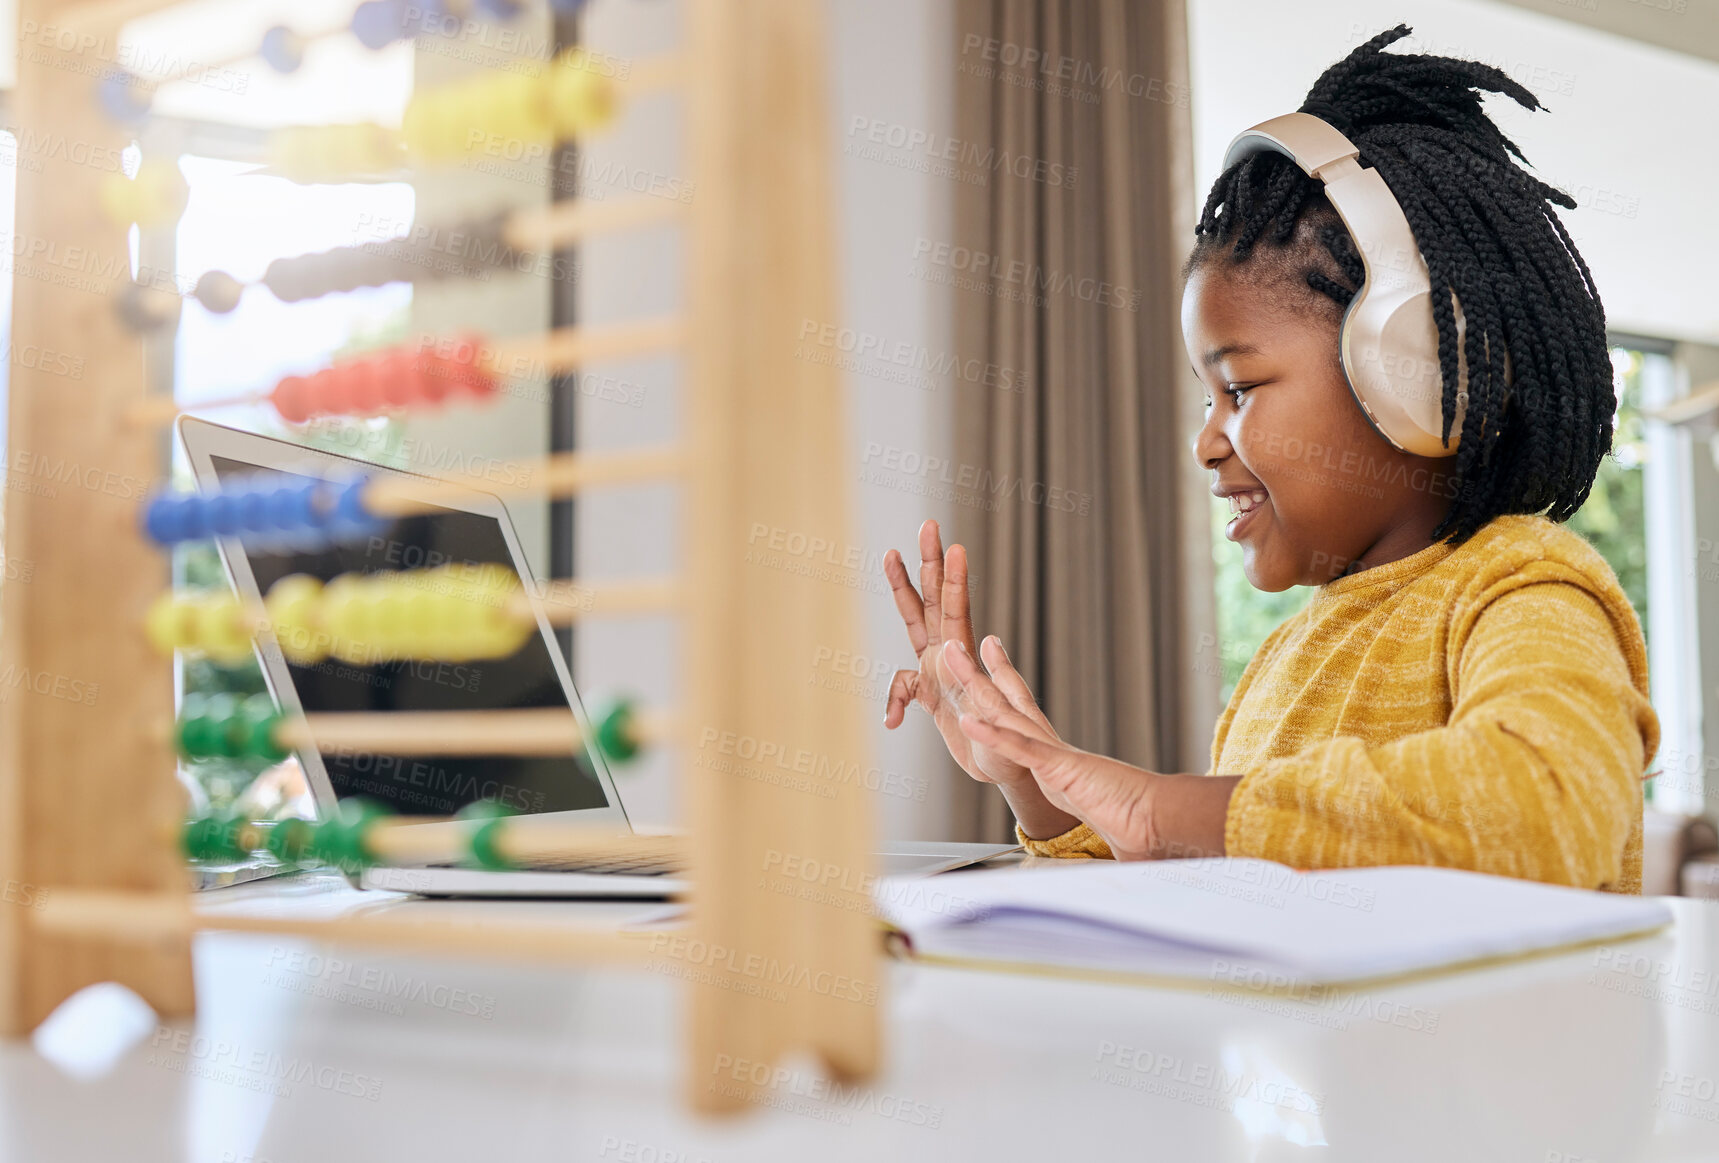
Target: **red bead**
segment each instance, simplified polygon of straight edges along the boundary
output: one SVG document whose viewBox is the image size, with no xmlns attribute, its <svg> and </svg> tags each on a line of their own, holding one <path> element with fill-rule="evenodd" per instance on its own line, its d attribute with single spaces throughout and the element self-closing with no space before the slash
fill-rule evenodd
<svg viewBox="0 0 1719 1163">
<path fill-rule="evenodd" d="M 495 389 L 494 379 L 478 364 L 482 346 L 482 337 L 467 332 L 444 345 L 444 349 L 451 346 L 451 353 L 435 352 L 425 349 L 422 358 L 427 371 L 443 383 L 445 394 L 463 394 L 481 398 L 491 395 Z"/>
<path fill-rule="evenodd" d="M 348 378 L 344 368 L 336 366 L 320 370 L 311 377 L 312 393 L 315 415 L 338 415 L 348 411 L 349 393 Z"/>
<path fill-rule="evenodd" d="M 421 350 L 414 358 L 414 381 L 419 385 L 420 397 L 426 404 L 440 404 L 457 389 L 457 385 L 449 376 L 449 369 L 444 366 L 446 360 L 429 350 Z"/>
<path fill-rule="evenodd" d="M 271 392 L 270 401 L 282 418 L 289 423 L 304 424 L 313 416 L 311 383 L 305 377 L 295 375 L 282 378 Z"/>
<path fill-rule="evenodd" d="M 381 370 L 381 390 L 383 398 L 388 407 L 397 409 L 413 407 L 418 404 L 421 393 L 416 381 L 416 371 L 408 349 L 396 348 L 388 351 L 383 358 Z"/>
<path fill-rule="evenodd" d="M 361 415 L 370 415 L 380 412 L 385 404 L 384 386 L 387 381 L 388 369 L 385 364 L 386 356 L 370 356 L 351 361 L 343 367 L 348 391 L 348 405 L 350 414 Z"/>
</svg>

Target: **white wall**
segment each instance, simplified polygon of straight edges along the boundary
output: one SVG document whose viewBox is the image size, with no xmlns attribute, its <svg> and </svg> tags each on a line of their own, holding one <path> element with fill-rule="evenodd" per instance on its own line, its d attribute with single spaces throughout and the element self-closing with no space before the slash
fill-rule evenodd
<svg viewBox="0 0 1719 1163">
<path fill-rule="evenodd" d="M 952 117 L 952 6 L 942 0 L 839 0 L 831 6 L 831 96 L 840 221 L 841 319 L 814 322 L 873 336 L 885 344 L 942 353 L 949 345 L 949 306 L 943 289 L 909 277 L 909 256 L 917 237 L 947 237 L 952 192 L 945 180 L 843 152 L 854 118 L 878 119 L 947 135 Z M 915 533 L 925 516 L 947 517 L 946 507 L 895 487 L 868 485 L 857 480 L 868 446 L 944 456 L 949 444 L 949 384 L 937 380 L 928 387 L 891 381 L 894 365 L 864 359 L 848 372 L 857 545 L 866 563 L 856 588 L 866 611 L 862 641 L 826 643 L 807 663 L 807 677 L 850 685 L 877 725 L 874 760 L 906 794 L 880 795 L 880 830 L 888 838 L 937 838 L 949 834 L 944 784 L 953 768 L 930 722 L 916 712 L 897 733 L 880 726 L 889 673 L 914 659 L 880 571 L 883 554 L 893 546 L 916 562 Z M 674 311 L 683 303 L 679 232 L 669 227 L 591 241 L 584 249 L 579 311 L 584 321 L 596 323 Z M 613 578 L 671 573 L 676 568 L 674 492 L 664 487 L 592 495 L 579 501 L 576 555 L 582 575 Z M 678 363 L 661 359 L 591 369 L 578 419 L 581 446 L 599 448 L 668 441 L 677 434 Z M 575 673 L 588 698 L 605 689 L 626 690 L 652 705 L 677 706 L 677 629 L 669 618 L 595 623 L 578 631 Z M 586 196 L 628 197 L 628 184 L 684 180 L 682 120 L 671 99 L 648 99 L 588 145 L 581 177 Z M 586 10 L 586 45 L 627 59 L 672 50 L 680 43 L 680 10 L 672 4 L 598 0 Z M 677 820 L 677 777 L 673 754 L 660 753 L 617 775 L 622 796 L 635 823 L 666 824 Z"/>
<path fill-rule="evenodd" d="M 1576 197 L 1578 209 L 1558 211 L 1594 275 L 1611 328 L 1710 343 L 1719 339 L 1719 304 L 1704 257 L 1719 256 L 1719 219 L 1711 213 L 1712 193 L 1719 181 L 1719 156 L 1701 147 L 1719 127 L 1719 65 L 1487 0 L 1296 0 L 1189 0 L 1196 182 L 1202 206 L 1232 135 L 1252 124 L 1298 107 L 1321 72 L 1371 36 L 1402 21 L 1413 31 L 1385 51 L 1457 56 L 1494 63 L 1535 94 L 1545 108 L 1531 113 L 1507 97 L 1486 96 L 1487 111 L 1527 157 L 1538 177 Z"/>
</svg>

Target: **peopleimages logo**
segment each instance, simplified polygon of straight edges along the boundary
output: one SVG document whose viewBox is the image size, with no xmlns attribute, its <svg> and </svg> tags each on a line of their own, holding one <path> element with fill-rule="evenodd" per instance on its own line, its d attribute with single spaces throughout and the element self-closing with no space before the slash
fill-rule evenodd
<svg viewBox="0 0 1719 1163">
<path fill-rule="evenodd" d="M 856 114 L 850 122 L 848 152 L 873 160 L 883 160 L 874 155 L 880 146 L 922 156 L 929 163 L 951 163 L 954 168 L 945 167 L 932 171 L 938 176 L 955 177 L 982 185 L 987 174 L 1002 173 L 1056 187 L 1073 187 L 1079 174 L 1077 167 L 962 140 L 931 131 Z"/>
<path fill-rule="evenodd" d="M 1065 295 L 1090 303 L 1121 310 L 1137 311 L 1143 294 L 1142 290 L 1123 287 L 1095 277 L 1083 276 L 945 242 L 919 237 L 915 242 L 911 258 L 924 266 L 913 269 L 915 276 L 967 290 L 975 290 L 1005 298 L 1017 297 L 999 293 L 998 287 L 1015 289 L 1018 296 L 1041 306 L 1049 302 L 1044 295 Z"/>
</svg>

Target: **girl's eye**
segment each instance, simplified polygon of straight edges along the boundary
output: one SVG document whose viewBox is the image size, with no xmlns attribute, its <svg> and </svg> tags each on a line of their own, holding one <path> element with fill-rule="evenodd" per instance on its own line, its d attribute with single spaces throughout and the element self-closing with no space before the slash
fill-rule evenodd
<svg viewBox="0 0 1719 1163">
<path fill-rule="evenodd" d="M 1239 406 L 1243 393 L 1247 392 L 1257 385 L 1232 385 L 1224 387 L 1223 392 L 1231 398 L 1233 402 Z"/>
</svg>

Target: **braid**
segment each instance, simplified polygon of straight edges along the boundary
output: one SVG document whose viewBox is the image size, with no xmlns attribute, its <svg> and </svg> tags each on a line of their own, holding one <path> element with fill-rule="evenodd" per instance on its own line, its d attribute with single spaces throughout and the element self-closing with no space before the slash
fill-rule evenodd
<svg viewBox="0 0 1719 1163">
<path fill-rule="evenodd" d="M 1480 90 L 1505 94 L 1530 111 L 1544 108 L 1532 93 L 1495 67 L 1471 60 L 1380 51 L 1412 31 L 1403 23 L 1361 44 L 1318 78 L 1300 109 L 1332 124 L 1360 149 L 1360 164 L 1377 169 L 1402 207 L 1435 288 L 1453 288 L 1466 318 L 1461 356 L 1468 370 L 1466 409 L 1452 471 L 1458 486 L 1450 511 L 1431 536 L 1459 544 L 1500 513 L 1539 514 L 1564 522 L 1584 504 L 1612 438 L 1616 400 L 1603 311 L 1591 273 L 1553 207 L 1576 208 L 1575 199 L 1514 164 L 1528 160 L 1483 111 Z M 1242 268 L 1278 306 L 1340 318 L 1366 277 L 1356 245 L 1318 182 L 1279 152 L 1251 154 L 1218 177 L 1202 210 L 1182 277 L 1212 263 Z M 1447 293 L 1431 295 L 1443 384 L 1441 435 L 1448 443 L 1457 405 L 1458 356 L 1455 314 Z"/>
</svg>

